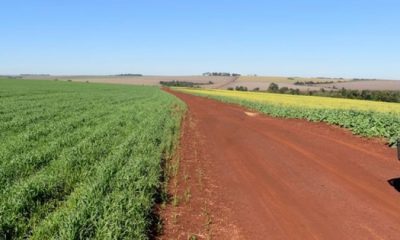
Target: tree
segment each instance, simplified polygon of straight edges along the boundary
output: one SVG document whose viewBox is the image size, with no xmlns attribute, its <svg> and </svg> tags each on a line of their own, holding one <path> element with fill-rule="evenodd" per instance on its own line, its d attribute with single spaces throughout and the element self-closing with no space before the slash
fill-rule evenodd
<svg viewBox="0 0 400 240">
<path fill-rule="evenodd" d="M 247 87 L 243 86 L 236 86 L 235 89 L 237 91 L 248 91 Z"/>
<path fill-rule="evenodd" d="M 275 83 L 271 83 L 268 88 L 268 91 L 271 92 L 278 92 L 279 90 L 279 86 L 276 84 Z"/>
<path fill-rule="evenodd" d="M 279 93 L 285 93 L 289 91 L 289 88 L 287 87 L 283 87 L 279 89 Z"/>
</svg>

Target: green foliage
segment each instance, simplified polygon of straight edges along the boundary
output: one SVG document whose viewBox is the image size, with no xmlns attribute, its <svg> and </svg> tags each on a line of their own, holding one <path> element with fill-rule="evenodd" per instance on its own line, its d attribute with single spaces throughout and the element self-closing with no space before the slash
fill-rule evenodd
<svg viewBox="0 0 400 240">
<path fill-rule="evenodd" d="M 392 102 L 400 102 L 400 91 L 375 90 L 351 90 L 343 88 L 341 90 L 337 91 L 330 91 L 323 94 L 325 95 L 335 97 L 347 98 L 352 99 L 356 99 L 371 100 L 375 101 Z"/>
<path fill-rule="evenodd" d="M 241 76 L 240 74 L 236 73 L 220 72 L 206 72 L 202 74 L 204 75 L 202 76 L 235 76 L 233 77 L 237 76 L 235 77 Z"/>
<path fill-rule="evenodd" d="M 162 86 L 173 87 L 199 87 L 200 85 L 215 84 L 211 81 L 210 81 L 207 83 L 199 83 L 184 81 L 178 81 L 175 80 L 171 81 L 160 81 L 160 83 Z"/>
<path fill-rule="evenodd" d="M 0 80 L 0 152 L 0 239 L 148 239 L 152 221 L 152 209 L 158 196 L 161 185 L 162 173 L 161 162 L 163 158 L 168 158 L 179 129 L 180 116 L 184 110 L 184 104 L 172 96 L 152 87 L 75 83 L 55 81 Z"/>
<path fill-rule="evenodd" d="M 268 91 L 271 92 L 275 93 L 279 91 L 279 86 L 275 83 L 271 83 L 268 88 Z"/>
<path fill-rule="evenodd" d="M 243 86 L 236 86 L 235 89 L 237 91 L 248 91 L 247 87 Z"/>
<path fill-rule="evenodd" d="M 164 86 L 173 87 L 194 87 L 200 84 L 197 84 L 192 82 L 182 81 L 178 81 L 174 80 L 172 81 L 160 81 L 160 84 Z"/>
<path fill-rule="evenodd" d="M 287 87 L 281 87 L 283 88 L 279 88 L 279 93 L 285 93 L 289 92 L 289 88 Z"/>
</svg>

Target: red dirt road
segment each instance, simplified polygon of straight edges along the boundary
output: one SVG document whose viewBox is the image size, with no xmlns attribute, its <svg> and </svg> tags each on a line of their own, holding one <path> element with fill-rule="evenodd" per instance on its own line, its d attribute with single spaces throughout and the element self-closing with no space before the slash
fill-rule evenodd
<svg viewBox="0 0 400 240">
<path fill-rule="evenodd" d="M 313 123 L 301 120 L 278 119 L 260 115 L 247 114 L 245 109 L 211 100 L 176 92 L 171 92 L 188 104 L 188 115 L 184 124 L 181 142 L 181 161 L 180 175 L 190 175 L 189 185 L 180 182 L 181 188 L 191 188 L 191 197 L 187 204 L 180 204 L 172 222 L 168 210 L 165 227 L 165 239 L 185 239 L 194 234 L 200 239 L 206 238 L 223 239 L 400 239 L 400 193 L 388 183 L 389 179 L 400 177 L 400 162 L 396 161 L 396 151 L 375 140 L 369 140 L 354 136 L 346 130 L 320 123 Z M 194 179 L 195 169 L 200 166 L 205 179 L 201 186 Z M 208 217 L 208 222 L 202 223 L 204 216 Z"/>
</svg>

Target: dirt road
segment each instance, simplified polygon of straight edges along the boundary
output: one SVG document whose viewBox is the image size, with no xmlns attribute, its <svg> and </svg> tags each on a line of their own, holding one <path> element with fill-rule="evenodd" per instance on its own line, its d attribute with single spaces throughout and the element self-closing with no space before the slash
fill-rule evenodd
<svg viewBox="0 0 400 240">
<path fill-rule="evenodd" d="M 188 115 L 184 126 L 181 145 L 181 179 L 192 179 L 179 182 L 179 191 L 183 193 L 185 189 L 191 189 L 191 197 L 187 204 L 182 203 L 175 211 L 174 221 L 171 220 L 171 212 L 167 212 L 165 234 L 165 239 L 186 239 L 194 234 L 199 239 L 205 238 L 222 239 L 400 239 L 400 193 L 387 181 L 400 176 L 400 163 L 396 161 L 396 151 L 375 140 L 367 140 L 353 135 L 346 130 L 320 123 L 312 123 L 301 120 L 278 119 L 250 113 L 243 108 L 181 93 L 173 92 L 188 105 Z M 201 171 L 204 181 L 196 181 L 197 171 Z"/>
</svg>

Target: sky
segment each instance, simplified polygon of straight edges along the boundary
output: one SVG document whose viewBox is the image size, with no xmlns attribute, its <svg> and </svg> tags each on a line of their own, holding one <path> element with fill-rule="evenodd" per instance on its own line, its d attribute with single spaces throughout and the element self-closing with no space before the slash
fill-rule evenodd
<svg viewBox="0 0 400 240">
<path fill-rule="evenodd" d="M 210 71 L 238 72 L 245 75 L 250 74 L 280 76 L 343 77 L 400 79 L 400 0 L 285 0 L 275 1 L 181 0 L 67 0 L 0 0 L 0 7 L 0 74 L 100 74 L 138 73 L 149 75 L 196 75 Z"/>
</svg>

